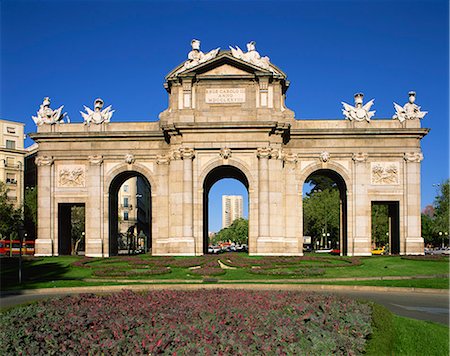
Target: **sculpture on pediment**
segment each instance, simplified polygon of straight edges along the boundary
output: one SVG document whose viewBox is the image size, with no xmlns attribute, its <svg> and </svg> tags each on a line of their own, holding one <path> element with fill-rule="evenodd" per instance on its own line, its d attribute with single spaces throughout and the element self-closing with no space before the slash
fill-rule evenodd
<svg viewBox="0 0 450 356">
<path fill-rule="evenodd" d="M 64 123 L 64 117 L 68 117 L 67 118 L 68 123 L 71 123 L 69 118 L 66 113 L 62 113 L 63 105 L 54 111 L 50 107 L 50 97 L 45 97 L 36 116 L 31 116 L 36 125 L 48 124 L 52 125 L 58 123 Z"/>
<path fill-rule="evenodd" d="M 363 101 L 364 93 L 356 93 L 354 96 L 355 101 L 355 105 L 354 107 L 344 102 L 342 102 L 343 107 L 342 111 L 346 119 L 353 121 L 353 120 L 358 121 L 365 121 L 370 122 L 371 116 L 372 118 L 376 111 L 369 111 L 374 102 L 374 98 L 364 105 L 363 106 Z"/>
<path fill-rule="evenodd" d="M 90 125 L 91 122 L 95 124 L 100 124 L 104 122 L 106 123 L 110 122 L 110 120 L 115 110 L 111 110 L 112 106 L 111 105 L 106 108 L 102 110 L 104 102 L 101 98 L 97 98 L 94 102 L 94 110 L 91 110 L 88 106 L 84 106 L 86 113 L 80 111 L 83 118 L 85 124 Z"/>
<path fill-rule="evenodd" d="M 220 48 L 217 48 L 205 54 L 200 49 L 200 40 L 194 39 L 191 42 L 192 49 L 188 55 L 188 60 L 184 64 L 183 68 L 178 72 L 181 72 L 187 69 L 191 68 L 207 61 L 216 57 L 219 52 Z"/>
<path fill-rule="evenodd" d="M 267 70 L 273 71 L 270 65 L 270 60 L 268 56 L 262 57 L 260 55 L 256 50 L 256 41 L 252 41 L 247 44 L 247 51 L 245 54 L 237 45 L 235 49 L 231 46 L 229 47 L 233 56 L 237 58 Z"/>
<path fill-rule="evenodd" d="M 415 104 L 416 91 L 411 91 L 408 93 L 409 97 L 409 101 L 403 107 L 394 102 L 393 104 L 396 111 L 392 118 L 397 119 L 401 122 L 403 122 L 406 120 L 422 119 L 428 112 L 426 111 L 421 112 L 421 107 Z"/>
</svg>

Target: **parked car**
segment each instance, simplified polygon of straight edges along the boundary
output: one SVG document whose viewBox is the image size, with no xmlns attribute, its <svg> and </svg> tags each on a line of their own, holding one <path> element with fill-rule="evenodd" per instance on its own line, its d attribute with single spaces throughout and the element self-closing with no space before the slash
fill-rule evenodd
<svg viewBox="0 0 450 356">
<path fill-rule="evenodd" d="M 321 249 L 315 250 L 315 253 L 329 253 L 333 250 L 329 248 L 325 248 Z"/>
<path fill-rule="evenodd" d="M 385 247 L 383 246 L 384 247 L 379 247 L 372 250 L 372 255 L 384 255 L 385 253 Z"/>
<path fill-rule="evenodd" d="M 219 247 L 221 246 L 209 246 L 208 249 L 208 253 L 217 254 L 221 252 L 223 250 Z"/>
<path fill-rule="evenodd" d="M 330 251 L 330 255 L 340 255 L 340 251 L 341 253 L 340 249 L 333 249 Z"/>
</svg>

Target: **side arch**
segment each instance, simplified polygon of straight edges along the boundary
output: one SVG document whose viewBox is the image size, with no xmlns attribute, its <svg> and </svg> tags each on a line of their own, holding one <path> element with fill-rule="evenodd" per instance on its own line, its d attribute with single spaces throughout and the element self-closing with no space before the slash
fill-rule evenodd
<svg viewBox="0 0 450 356">
<path fill-rule="evenodd" d="M 113 180 L 120 174 L 124 172 L 135 172 L 139 173 L 146 178 L 149 182 L 151 186 L 152 190 L 152 195 L 157 193 L 157 188 L 156 180 L 152 177 L 155 173 L 153 172 L 145 166 L 141 164 L 137 163 L 131 165 L 124 163 L 122 163 L 117 165 L 112 168 L 107 172 L 105 172 L 105 186 L 108 190 Z"/>
<path fill-rule="evenodd" d="M 121 164 L 108 171 L 105 181 L 105 197 L 107 210 L 108 242 L 108 252 L 109 256 L 118 254 L 119 247 L 118 243 L 119 229 L 118 225 L 119 221 L 118 212 L 118 196 L 119 190 L 123 183 L 129 179 L 134 177 L 138 178 L 135 204 L 136 208 L 135 216 L 136 220 L 134 225 L 136 228 L 136 233 L 142 231 L 145 236 L 144 251 L 151 250 L 154 233 L 155 218 L 152 207 L 155 187 L 154 181 L 149 170 L 145 166 L 132 164 L 132 166 Z M 142 187 L 141 193 L 139 193 L 138 187 Z"/>
<path fill-rule="evenodd" d="M 301 173 L 299 181 L 299 187 L 301 187 L 301 196 L 303 196 L 303 187 L 307 179 L 313 175 L 317 174 L 326 176 L 334 180 L 339 190 L 340 204 L 339 248 L 341 255 L 346 255 L 352 253 L 349 235 L 349 227 L 351 226 L 349 216 L 349 209 L 348 198 L 352 183 L 349 175 L 346 169 L 341 165 L 331 162 L 326 164 L 316 163 L 310 164 Z M 304 235 L 304 219 L 303 198 L 301 198 L 301 210 L 302 217 L 300 221 L 302 235 Z"/>
</svg>

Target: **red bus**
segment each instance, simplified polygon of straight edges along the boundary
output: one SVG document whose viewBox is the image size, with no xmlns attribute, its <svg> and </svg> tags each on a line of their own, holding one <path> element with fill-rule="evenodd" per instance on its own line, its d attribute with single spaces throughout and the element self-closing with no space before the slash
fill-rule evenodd
<svg viewBox="0 0 450 356">
<path fill-rule="evenodd" d="M 0 240 L 0 256 L 18 256 L 20 253 L 20 240 Z M 34 255 L 35 249 L 35 241 L 30 240 L 28 241 L 23 241 L 22 246 L 22 255 Z"/>
</svg>

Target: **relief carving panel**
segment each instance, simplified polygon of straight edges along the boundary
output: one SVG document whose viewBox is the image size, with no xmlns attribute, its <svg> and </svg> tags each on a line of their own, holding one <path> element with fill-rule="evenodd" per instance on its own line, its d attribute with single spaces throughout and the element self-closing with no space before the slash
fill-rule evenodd
<svg viewBox="0 0 450 356">
<path fill-rule="evenodd" d="M 57 187 L 85 187 L 85 165 L 62 165 L 58 167 L 58 172 L 57 176 L 58 182 Z"/>
<path fill-rule="evenodd" d="M 371 183 L 374 184 L 380 185 L 399 184 L 399 162 L 371 162 Z"/>
</svg>

